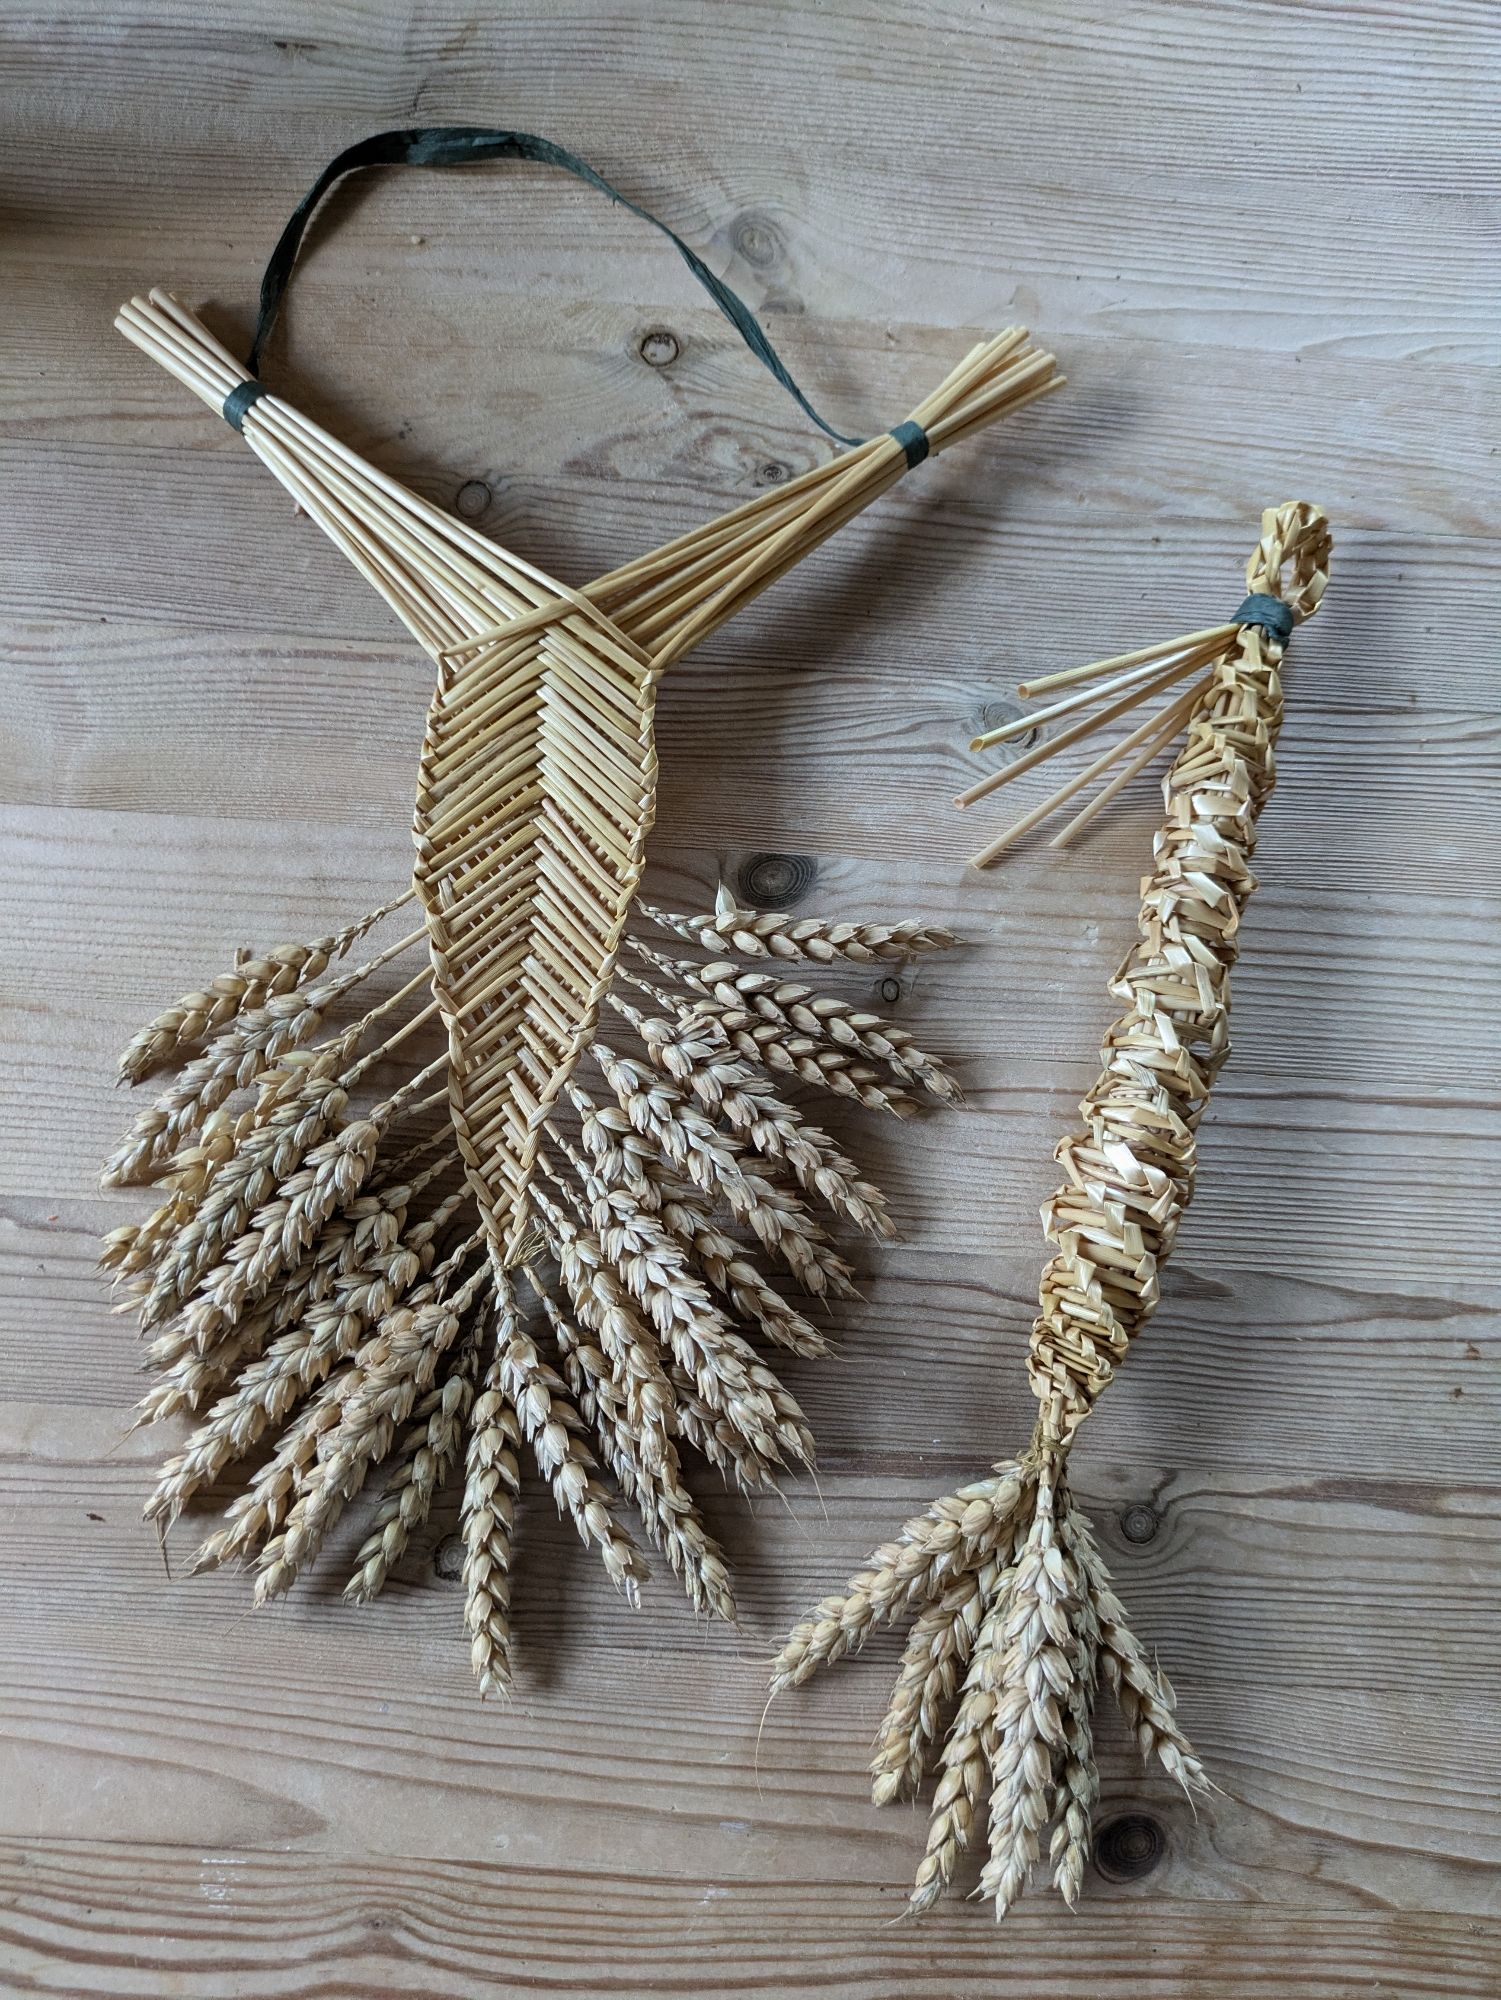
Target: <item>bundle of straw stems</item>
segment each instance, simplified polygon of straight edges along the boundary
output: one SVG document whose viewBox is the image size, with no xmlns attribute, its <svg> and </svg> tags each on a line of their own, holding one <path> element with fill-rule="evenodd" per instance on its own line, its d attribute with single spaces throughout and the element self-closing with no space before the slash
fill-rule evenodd
<svg viewBox="0 0 1501 2000">
<path fill-rule="evenodd" d="M 1043 1274 L 1028 1367 L 1040 1414 L 1027 1452 L 919 1514 L 793 1631 L 774 1666 L 773 1691 L 789 1688 L 862 1645 L 877 1625 L 910 1613 L 916 1616 L 871 1768 L 877 1804 L 915 1792 L 951 1709 L 925 1852 L 910 1900 L 914 1912 L 929 1909 L 953 1878 L 989 1795 L 988 1847 L 979 1883 L 1001 1917 L 1021 1892 L 1045 1842 L 1055 1887 L 1071 1905 L 1082 1887 L 1098 1785 L 1091 1713 L 1101 1684 L 1112 1692 L 1140 1749 L 1192 1793 L 1208 1788 L 1204 1772 L 1176 1720 L 1173 1688 L 1132 1634 L 1087 1521 L 1070 1492 L 1067 1461 L 1078 1429 L 1157 1303 L 1160 1270 L 1195 1186 L 1197 1128 L 1228 1047 L 1229 977 L 1249 896 L 1258 816 L 1274 784 L 1273 752 L 1282 718 L 1281 643 L 1247 623 L 1192 708 L 1186 741 L 1164 782 L 1166 813 L 1142 896 L 1137 939 L 1110 988 L 1124 1009 L 1105 1037 L 1102 1072 L 1081 1105 L 1082 1125 L 1057 1148 L 1066 1179 L 1042 1212 L 1055 1253 Z M 1266 513 L 1247 575 L 1250 591 L 1280 597 L 1296 622 L 1315 611 L 1325 588 L 1330 541 L 1323 514 L 1298 502 Z"/>
<path fill-rule="evenodd" d="M 107 1238 L 104 1258 L 140 1319 L 157 1377 L 139 1421 L 192 1414 L 197 1427 L 164 1468 L 147 1510 L 164 1530 L 244 1465 L 253 1468 L 194 1564 L 253 1563 L 258 1601 L 279 1595 L 308 1567 L 378 1465 L 391 1468 L 345 1593 L 360 1602 L 379 1593 L 449 1480 L 461 1483 L 467 1630 L 482 1692 L 510 1685 L 509 1570 L 523 1455 L 628 1599 L 646 1572 L 622 1500 L 704 1613 L 734 1616 L 730 1576 L 684 1473 L 692 1453 L 744 1490 L 767 1487 L 814 1451 L 805 1416 L 763 1350 L 814 1357 L 827 1345 L 810 1312 L 853 1286 L 831 1228 L 890 1234 L 885 1201 L 824 1129 L 777 1087 L 788 1077 L 897 1116 L 956 1093 L 945 1066 L 895 1026 L 805 982 L 807 973 L 906 961 L 955 941 L 925 921 L 855 922 L 743 910 L 722 892 L 712 912 L 633 909 L 655 795 L 654 699 L 664 668 L 859 511 L 906 470 L 904 447 L 886 435 L 577 592 L 421 501 L 277 397 L 262 393 L 238 411 L 247 443 L 404 621 L 439 668 L 418 772 L 413 888 L 327 936 L 250 955 L 154 1016 L 121 1058 L 125 1080 L 179 1070 L 110 1159 L 107 1184 L 155 1183 L 160 1206 Z M 914 416 L 942 449 L 1051 387 L 1054 365 L 1016 330 L 976 349 Z M 231 355 L 168 293 L 122 308 L 119 329 L 217 411 L 247 377 Z M 423 922 L 387 943 L 389 917 L 416 897 Z M 427 964 L 403 975 L 402 956 L 427 946 Z"/>
</svg>

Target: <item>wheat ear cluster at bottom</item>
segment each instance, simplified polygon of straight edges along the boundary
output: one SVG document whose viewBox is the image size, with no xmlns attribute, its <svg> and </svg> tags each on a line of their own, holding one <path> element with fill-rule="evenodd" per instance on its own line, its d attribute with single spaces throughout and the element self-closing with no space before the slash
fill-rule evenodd
<svg viewBox="0 0 1501 2000">
<path fill-rule="evenodd" d="M 382 1472 L 381 1495 L 345 1548 L 347 1600 L 367 1604 L 385 1588 L 447 1487 L 459 1489 L 466 1627 L 481 1692 L 506 1691 L 513 1677 L 510 1572 L 526 1461 L 621 1593 L 633 1601 L 648 1571 L 628 1510 L 701 1613 L 734 1617 L 732 1577 L 689 1481 L 695 1459 L 741 1490 L 766 1489 L 814 1456 L 807 1420 L 771 1357 L 825 1355 L 820 1306 L 854 1290 L 839 1231 L 886 1239 L 893 1229 L 883 1196 L 783 1082 L 812 1084 L 898 1118 L 957 1095 L 948 1069 L 901 1028 L 804 977 L 895 967 L 955 942 L 933 924 L 836 922 L 739 909 L 723 891 L 712 914 L 682 914 L 643 904 L 607 984 L 601 1032 L 540 1126 L 519 1255 L 503 1261 L 461 1162 L 446 1089 L 447 1056 L 421 1047 L 440 1025 L 428 966 L 403 970 L 428 937 L 419 926 L 350 965 L 356 947 L 410 899 L 401 897 L 334 935 L 254 956 L 162 1011 L 133 1038 L 120 1063 L 124 1081 L 177 1069 L 108 1161 L 106 1185 L 154 1184 L 158 1207 L 107 1237 L 103 1259 L 147 1339 L 151 1385 L 136 1421 L 191 1417 L 194 1427 L 164 1464 L 146 1510 L 163 1532 L 210 1499 L 222 1510 L 190 1566 L 249 1565 L 257 1603 L 279 1597 L 333 1544 L 344 1512 Z"/>
</svg>

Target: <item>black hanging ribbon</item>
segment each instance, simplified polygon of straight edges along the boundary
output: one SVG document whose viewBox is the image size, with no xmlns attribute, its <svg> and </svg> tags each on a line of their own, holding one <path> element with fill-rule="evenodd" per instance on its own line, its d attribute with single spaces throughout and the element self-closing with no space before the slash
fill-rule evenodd
<svg viewBox="0 0 1501 2000">
<path fill-rule="evenodd" d="M 268 261 L 261 285 L 258 322 L 246 366 L 255 376 L 287 290 L 306 227 L 320 201 L 342 176 L 364 168 L 400 164 L 435 167 L 459 166 L 500 159 L 520 159 L 561 169 L 631 212 L 669 239 L 694 275 L 748 347 L 817 427 L 838 444 L 852 446 L 865 440 L 842 434 L 821 417 L 791 375 L 752 311 L 732 288 L 712 272 L 692 248 L 666 224 L 620 192 L 578 156 L 548 140 L 525 133 L 457 126 L 395 130 L 370 136 L 343 150 L 325 167 L 290 217 Z M 893 431 L 911 467 L 927 456 L 928 442 L 920 427 L 909 422 Z M 238 389 L 226 402 L 225 417 L 238 429 L 249 402 Z"/>
</svg>

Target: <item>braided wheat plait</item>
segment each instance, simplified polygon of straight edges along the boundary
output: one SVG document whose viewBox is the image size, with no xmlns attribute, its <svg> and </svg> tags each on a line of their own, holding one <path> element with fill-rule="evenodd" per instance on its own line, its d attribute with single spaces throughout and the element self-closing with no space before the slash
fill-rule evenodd
<svg viewBox="0 0 1501 2000">
<path fill-rule="evenodd" d="M 915 1911 L 930 1907 L 951 1879 L 990 1789 L 989 1850 L 980 1885 L 1002 1916 L 1023 1887 L 1047 1833 L 1054 1883 L 1072 1904 L 1089 1854 L 1089 1811 L 1096 1793 L 1090 1708 L 1101 1680 L 1114 1692 L 1141 1750 L 1192 1791 L 1208 1788 L 1203 1770 L 1175 1722 L 1173 1689 L 1132 1637 L 1088 1525 L 1069 1493 L 1066 1462 L 1077 1430 L 1159 1300 L 1159 1271 L 1195 1187 L 1197 1127 L 1228 1049 L 1229 975 L 1253 878 L 1257 818 L 1276 781 L 1273 754 L 1283 712 L 1280 667 L 1285 644 L 1271 624 L 1243 623 L 1219 657 L 1164 784 L 1166 812 L 1143 889 L 1136 940 L 1109 988 L 1124 1009 L 1105 1036 L 1101 1073 L 1081 1104 L 1081 1124 L 1056 1149 L 1066 1178 L 1042 1211 L 1054 1255 L 1043 1272 L 1028 1367 L 1040 1414 L 1025 1455 L 910 1522 L 840 1594 L 826 1599 L 792 1633 L 774 1665 L 773 1690 L 790 1687 L 860 1645 L 879 1621 L 918 1611 L 872 1771 L 878 1804 L 915 1788 L 950 1696 L 959 1696 L 943 1751 L 926 1853 L 910 1900 Z M 1295 625 L 1315 612 L 1326 584 L 1330 539 L 1324 515 L 1302 502 L 1267 511 L 1246 578 L 1251 594 L 1281 600 Z"/>
</svg>

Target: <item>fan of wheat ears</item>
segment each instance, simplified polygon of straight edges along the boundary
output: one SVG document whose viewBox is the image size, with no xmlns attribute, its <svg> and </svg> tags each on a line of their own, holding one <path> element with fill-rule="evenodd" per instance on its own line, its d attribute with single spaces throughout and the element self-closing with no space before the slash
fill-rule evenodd
<svg viewBox="0 0 1501 2000">
<path fill-rule="evenodd" d="M 880 1623 L 916 1613 L 871 1768 L 877 1804 L 914 1792 L 954 1700 L 912 1909 L 930 1908 L 953 1877 L 989 1793 L 989 1841 L 979 1887 L 1002 1916 L 1022 1890 L 1046 1839 L 1054 1884 L 1070 1904 L 1082 1886 L 1098 1789 L 1091 1712 L 1101 1683 L 1112 1692 L 1140 1749 L 1192 1792 L 1206 1787 L 1204 1772 L 1175 1720 L 1173 1689 L 1132 1635 L 1089 1526 L 1070 1492 L 1066 1464 L 1078 1428 L 1158 1302 L 1158 1275 L 1195 1186 L 1197 1128 L 1228 1047 L 1229 976 L 1250 891 L 1257 819 L 1274 783 L 1273 753 L 1283 713 L 1279 666 L 1293 626 L 1317 610 L 1326 582 L 1331 537 L 1322 513 L 1299 502 L 1268 511 L 1246 575 L 1250 594 L 1229 625 L 1152 652 L 1213 662 L 1174 724 L 1154 716 L 1151 736 L 1187 734 L 1164 782 L 1166 815 L 1143 888 L 1137 939 L 1109 988 L 1124 1010 L 1105 1035 L 1102 1072 L 1081 1105 L 1082 1124 L 1056 1150 L 1066 1178 L 1042 1212 L 1055 1253 L 1043 1274 L 1028 1367 L 1040 1414 L 1026 1454 L 926 1509 L 793 1631 L 775 1665 L 773 1691 L 788 1688 L 861 1646 Z M 1119 668 L 1116 660 L 1075 677 Z"/>
<path fill-rule="evenodd" d="M 683 1476 L 686 1449 L 749 1490 L 813 1453 L 803 1411 L 763 1357 L 763 1344 L 807 1356 L 825 1348 L 819 1329 L 761 1270 L 758 1254 L 811 1301 L 849 1291 L 851 1272 L 827 1230 L 830 1219 L 881 1237 L 891 1228 L 880 1194 L 772 1077 L 790 1078 L 897 1115 L 953 1093 L 946 1070 L 898 1029 L 804 982 L 803 971 L 907 958 L 954 942 L 929 925 L 807 921 L 720 904 L 704 916 L 635 905 L 654 802 L 653 707 L 664 670 L 870 503 L 909 468 L 1054 387 L 1054 361 L 1014 329 L 974 349 L 905 423 L 579 590 L 554 580 L 388 478 L 258 382 L 173 295 L 157 290 L 120 310 L 118 330 L 240 431 L 251 449 L 398 615 L 438 668 L 417 777 L 413 888 L 330 936 L 248 957 L 147 1024 L 122 1058 L 127 1080 L 179 1067 L 108 1164 L 108 1183 L 155 1182 L 156 1212 L 111 1234 L 104 1255 L 152 1343 L 143 1422 L 190 1412 L 198 1425 L 163 1470 L 147 1511 L 163 1526 L 243 1468 L 242 1486 L 194 1564 L 254 1563 L 258 1602 L 290 1586 L 379 1465 L 387 1480 L 345 1595 L 373 1598 L 449 1476 L 461 1477 L 467 1623 L 481 1689 L 505 1688 L 511 1670 L 507 1581 L 522 1451 L 628 1597 L 646 1572 L 618 1505 L 623 1497 L 700 1610 L 732 1616 L 731 1580 Z M 257 351 L 308 211 L 339 170 L 390 158 L 442 159 L 421 134 L 330 168 L 289 227 Z M 569 164 L 544 142 L 458 134 L 454 158 L 523 156 Z M 394 1083 L 391 1058 L 440 1023 L 447 1047 Z M 740 301 L 705 277 L 746 340 L 787 380 Z M 378 949 L 372 932 L 413 897 L 422 921 Z"/>
</svg>

